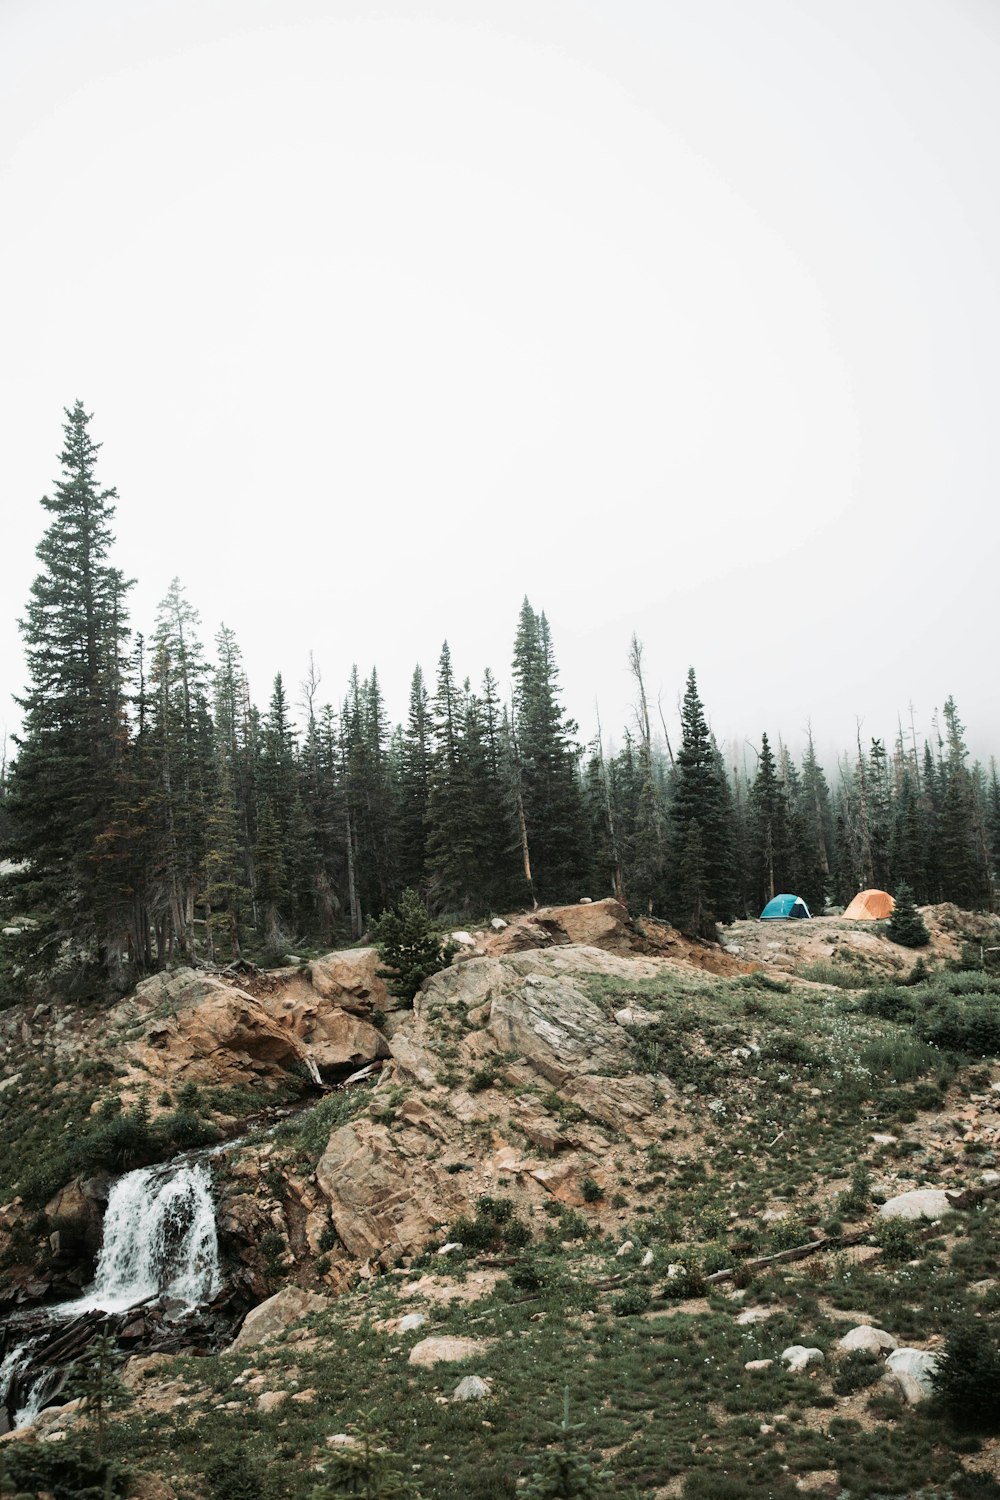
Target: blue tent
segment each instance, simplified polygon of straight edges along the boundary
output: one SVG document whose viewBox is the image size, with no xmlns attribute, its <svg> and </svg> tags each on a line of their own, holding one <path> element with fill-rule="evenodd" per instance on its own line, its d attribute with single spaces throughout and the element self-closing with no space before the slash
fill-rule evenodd
<svg viewBox="0 0 1000 1500">
<path fill-rule="evenodd" d="M 805 902 L 794 894 L 779 894 L 766 905 L 760 916 L 760 920 L 786 919 L 810 918 L 811 914 Z"/>
</svg>

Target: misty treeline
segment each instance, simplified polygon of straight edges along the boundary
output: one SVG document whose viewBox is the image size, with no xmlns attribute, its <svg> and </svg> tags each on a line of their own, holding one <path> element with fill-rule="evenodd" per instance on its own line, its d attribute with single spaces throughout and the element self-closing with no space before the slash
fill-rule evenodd
<svg viewBox="0 0 1000 1500">
<path fill-rule="evenodd" d="M 67 413 L 61 480 L 42 504 L 51 519 L 37 550 L 40 567 L 21 623 L 30 677 L 13 761 L 0 776 L 0 857 L 15 863 L 0 885 L 20 980 L 38 975 L 79 995 L 122 986 L 169 961 L 283 955 L 292 947 L 354 939 L 408 887 L 420 892 L 432 913 L 459 919 L 526 905 L 613 894 L 696 935 L 760 909 L 778 891 L 795 891 L 816 911 L 865 887 L 910 884 L 918 899 L 992 908 L 1000 844 L 1000 791 L 995 766 L 970 765 L 958 712 L 949 699 L 932 742 L 873 740 L 843 756 L 832 788 L 810 741 L 800 762 L 763 736 L 751 763 L 730 764 L 711 734 L 693 670 L 688 675 L 675 744 L 652 728 L 639 641 L 629 651 L 638 707 L 615 752 L 605 754 L 600 733 L 585 747 L 561 704 L 552 639 L 545 616 L 524 602 L 515 629 L 509 702 L 487 668 L 479 684 L 456 680 L 447 643 L 430 678 L 414 670 L 405 724 L 390 726 L 377 675 L 352 673 L 339 703 L 324 702 L 313 661 L 293 703 L 280 675 L 264 708 L 253 703 L 237 639 L 223 626 L 210 659 L 199 633 L 199 615 L 177 580 L 171 584 L 148 639 L 129 630 L 127 581 L 111 561 L 115 491 L 99 488 L 88 416 L 79 403 Z"/>
</svg>

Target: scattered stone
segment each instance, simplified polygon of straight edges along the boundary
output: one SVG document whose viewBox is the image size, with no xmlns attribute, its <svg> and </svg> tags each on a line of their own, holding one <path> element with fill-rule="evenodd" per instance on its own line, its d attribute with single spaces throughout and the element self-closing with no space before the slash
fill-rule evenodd
<svg viewBox="0 0 1000 1500">
<path fill-rule="evenodd" d="M 465 931 L 461 930 L 450 933 L 450 941 L 462 948 L 474 949 L 476 945 L 475 941 L 471 934 Z"/>
<path fill-rule="evenodd" d="M 914 1221 L 923 1219 L 936 1220 L 947 1214 L 957 1211 L 961 1204 L 955 1201 L 963 1195 L 941 1189 L 917 1189 L 892 1198 L 882 1204 L 879 1210 L 879 1217 L 886 1218 L 894 1217 Z"/>
<path fill-rule="evenodd" d="M 326 1436 L 326 1445 L 333 1448 L 343 1447 L 350 1448 L 357 1448 L 361 1446 L 361 1440 L 356 1436 L 349 1434 L 339 1433 Z"/>
<path fill-rule="evenodd" d="M 749 1307 L 740 1312 L 735 1321 L 737 1325 L 744 1326 L 763 1322 L 773 1316 L 775 1309 L 767 1307 Z"/>
<path fill-rule="evenodd" d="M 508 924 L 503 918 L 496 917 L 491 920 L 490 925 L 491 929 L 496 932 L 500 932 L 507 928 Z"/>
<path fill-rule="evenodd" d="M 412 1348 L 407 1363 L 422 1368 L 428 1368 L 442 1362 L 459 1362 L 485 1351 L 486 1345 L 483 1341 L 470 1338 L 451 1336 L 427 1337 Z"/>
<path fill-rule="evenodd" d="M 744 1369 L 751 1372 L 764 1370 L 769 1368 L 774 1364 L 773 1360 L 769 1358 L 763 1358 L 749 1361 L 744 1364 Z"/>
<path fill-rule="evenodd" d="M 452 1399 L 457 1401 L 480 1400 L 490 1396 L 489 1382 L 475 1375 L 464 1377 L 455 1388 Z"/>
<path fill-rule="evenodd" d="M 578 904 L 583 905 L 588 905 L 592 904 L 592 898 L 588 897 L 580 897 Z"/>
<path fill-rule="evenodd" d="M 317 1398 L 318 1393 L 316 1388 L 309 1387 L 291 1395 L 291 1400 L 304 1405 L 313 1404 Z"/>
<path fill-rule="evenodd" d="M 616 1252 L 616 1258 L 620 1258 L 630 1253 L 634 1248 L 634 1242 L 630 1240 L 626 1240 L 618 1249 Z"/>
<path fill-rule="evenodd" d="M 654 1254 L 651 1249 L 647 1249 L 640 1262 L 641 1267 L 647 1268 L 653 1264 L 654 1258 Z"/>
<path fill-rule="evenodd" d="M 657 1014 L 637 1006 L 628 1006 L 614 1012 L 614 1021 L 620 1026 L 647 1026 L 655 1024 L 660 1019 Z"/>
<path fill-rule="evenodd" d="M 897 1137 L 891 1134 L 883 1133 L 873 1133 L 870 1138 L 875 1144 L 887 1146 L 896 1144 L 898 1139 Z"/>
<path fill-rule="evenodd" d="M 799 1373 L 805 1370 L 808 1366 L 824 1362 L 824 1353 L 818 1348 L 795 1345 L 787 1347 L 781 1354 L 780 1359 L 786 1363 L 792 1373 Z"/>
<path fill-rule="evenodd" d="M 427 1322 L 427 1318 L 425 1314 L 418 1312 L 414 1312 L 405 1315 L 400 1319 L 397 1328 L 397 1332 L 402 1333 L 408 1333 L 416 1330 L 423 1326 Z"/>
<path fill-rule="evenodd" d="M 462 1251 L 465 1248 L 461 1242 L 456 1242 L 448 1241 L 437 1249 L 437 1255 L 444 1256 L 454 1254 Z"/>
<path fill-rule="evenodd" d="M 278 1391 L 264 1391 L 258 1396 L 255 1404 L 258 1411 L 268 1413 L 275 1411 L 289 1398 L 289 1392 L 280 1390 Z"/>
<path fill-rule="evenodd" d="M 869 1325 L 861 1325 L 853 1328 L 839 1340 L 838 1347 L 844 1351 L 863 1350 L 880 1355 L 885 1350 L 895 1350 L 898 1346 L 898 1341 L 887 1332 Z"/>
</svg>

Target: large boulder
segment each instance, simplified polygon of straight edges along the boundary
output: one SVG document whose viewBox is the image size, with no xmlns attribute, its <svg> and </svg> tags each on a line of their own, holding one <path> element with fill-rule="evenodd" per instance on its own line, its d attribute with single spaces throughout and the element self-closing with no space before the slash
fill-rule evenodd
<svg viewBox="0 0 1000 1500">
<path fill-rule="evenodd" d="M 274 1021 L 291 1032 L 324 1076 L 346 1075 L 389 1055 L 389 1047 L 383 1035 L 369 1022 L 358 1015 L 319 999 L 277 994 L 263 997 L 261 1003 Z"/>
<path fill-rule="evenodd" d="M 637 945 L 627 909 L 614 898 L 596 902 L 565 906 L 540 908 L 530 914 L 514 917 L 504 928 L 491 930 L 487 938 L 489 952 L 496 955 L 510 954 L 538 948 L 571 944 L 612 948 L 618 951 L 628 951 Z"/>
<path fill-rule="evenodd" d="M 187 969 L 148 980 L 135 994 L 144 1007 L 152 1000 L 156 1014 L 145 1022 L 143 1035 L 128 1044 L 127 1054 L 135 1067 L 148 1077 L 179 1083 L 190 1081 L 217 1086 L 248 1085 L 266 1076 L 276 1077 L 305 1060 L 307 1050 L 293 1032 L 270 1017 L 260 1000 L 210 977 Z"/>
<path fill-rule="evenodd" d="M 484 1352 L 489 1342 L 472 1338 L 457 1336 L 433 1336 L 424 1339 L 413 1347 L 408 1358 L 408 1363 L 417 1367 L 430 1368 L 439 1363 L 460 1362 Z"/>
<path fill-rule="evenodd" d="M 933 1376 L 938 1366 L 938 1357 L 932 1352 L 910 1348 L 897 1348 L 888 1355 L 886 1363 L 890 1371 L 903 1382 L 914 1381 L 924 1397 L 933 1394 Z M 912 1396 L 903 1384 L 903 1392 L 912 1402 Z"/>
<path fill-rule="evenodd" d="M 877 1214 L 882 1218 L 898 1218 L 912 1221 L 927 1220 L 938 1220 L 943 1216 L 956 1211 L 964 1206 L 964 1195 L 960 1192 L 951 1192 L 941 1189 L 916 1189 L 891 1198 L 880 1206 Z"/>
<path fill-rule="evenodd" d="M 323 1311 L 328 1305 L 328 1299 L 295 1286 L 288 1286 L 249 1311 L 228 1352 L 237 1353 L 270 1341 L 292 1324 L 310 1314 Z"/>
</svg>

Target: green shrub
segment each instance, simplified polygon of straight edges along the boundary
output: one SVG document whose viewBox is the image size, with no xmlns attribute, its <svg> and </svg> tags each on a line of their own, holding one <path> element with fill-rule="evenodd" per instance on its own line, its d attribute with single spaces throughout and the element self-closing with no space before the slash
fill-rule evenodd
<svg viewBox="0 0 1000 1500">
<path fill-rule="evenodd" d="M 977 1322 L 964 1322 L 948 1335 L 940 1360 L 932 1378 L 935 1389 L 955 1426 L 981 1432 L 1000 1432 L 1000 1339 L 996 1330 Z"/>
<path fill-rule="evenodd" d="M 468 1250 L 502 1252 L 519 1249 L 531 1241 L 530 1227 L 517 1217 L 513 1202 L 508 1198 L 483 1195 L 478 1199 L 475 1219 L 463 1215 L 452 1222 L 449 1236 Z"/>
<path fill-rule="evenodd" d="M 881 1247 L 885 1260 L 889 1262 L 903 1262 L 916 1258 L 918 1248 L 917 1231 L 913 1222 L 894 1216 L 878 1219 L 873 1232 L 873 1237 L 877 1245 Z"/>
<path fill-rule="evenodd" d="M 616 1316 L 638 1315 L 646 1311 L 651 1303 L 651 1291 L 648 1286 L 641 1284 L 636 1284 L 626 1288 L 612 1298 L 611 1307 Z"/>
<path fill-rule="evenodd" d="M 670 1254 L 671 1267 L 681 1267 L 673 1275 L 669 1274 L 661 1290 L 661 1295 L 667 1299 L 684 1300 L 702 1295 L 705 1289 L 704 1275 L 699 1260 L 689 1252 L 672 1252 Z"/>
<path fill-rule="evenodd" d="M 205 1474 L 209 1500 L 262 1500 L 273 1491 L 262 1464 L 241 1444 L 230 1451 L 219 1453 L 208 1463 Z"/>
<path fill-rule="evenodd" d="M 861 1162 L 853 1171 L 849 1188 L 838 1195 L 836 1202 L 837 1209 L 844 1219 L 853 1222 L 865 1218 L 871 1206 L 870 1190 L 871 1186 L 870 1174 L 866 1165 Z"/>
<path fill-rule="evenodd" d="M 129 1485 L 129 1473 L 112 1461 L 98 1458 L 92 1450 L 71 1440 L 61 1443 L 18 1443 L 5 1448 L 7 1478 L 17 1490 L 29 1492 L 33 1496 L 39 1493 L 49 1493 L 57 1500 L 103 1500 L 107 1497 L 118 1497 L 126 1495 Z"/>
<path fill-rule="evenodd" d="M 832 1384 L 834 1393 L 839 1396 L 847 1396 L 869 1387 L 881 1379 L 885 1368 L 879 1355 L 865 1349 L 857 1349 L 849 1352 L 838 1364 L 835 1370 Z"/>
<path fill-rule="evenodd" d="M 601 1186 L 594 1178 L 587 1176 L 581 1182 L 581 1192 L 584 1198 L 587 1203 L 593 1203 L 599 1201 L 604 1195 L 604 1190 Z"/>
</svg>

